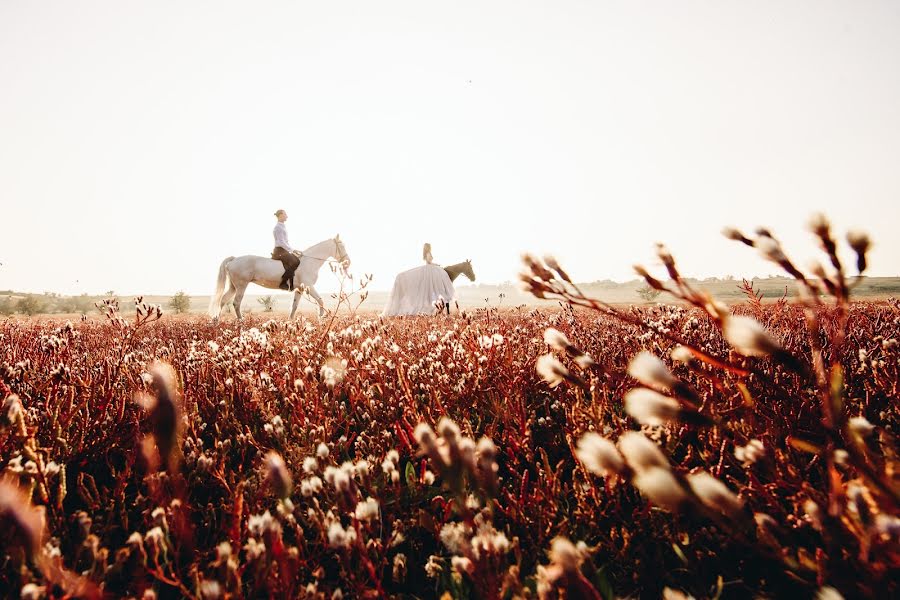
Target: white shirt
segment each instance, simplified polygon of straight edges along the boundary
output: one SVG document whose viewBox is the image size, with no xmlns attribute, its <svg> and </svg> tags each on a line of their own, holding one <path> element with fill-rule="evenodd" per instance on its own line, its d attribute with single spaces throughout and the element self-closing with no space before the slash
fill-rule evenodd
<svg viewBox="0 0 900 600">
<path fill-rule="evenodd" d="M 273 229 L 273 233 L 275 241 L 275 246 L 283 248 L 289 252 L 294 252 L 293 248 L 289 245 L 286 228 L 283 222 L 278 222 Z"/>
</svg>

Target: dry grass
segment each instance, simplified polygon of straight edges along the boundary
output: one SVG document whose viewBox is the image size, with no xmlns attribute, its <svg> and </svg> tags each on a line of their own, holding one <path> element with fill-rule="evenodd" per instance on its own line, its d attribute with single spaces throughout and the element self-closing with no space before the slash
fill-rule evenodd
<svg viewBox="0 0 900 600">
<path fill-rule="evenodd" d="M 664 285 L 694 307 L 622 308 L 577 295 L 558 266 L 531 260 L 528 278 L 536 293 L 563 297 L 566 306 L 551 310 L 478 310 L 454 318 L 379 319 L 348 315 L 326 322 L 251 319 L 215 325 L 196 318 L 159 319 L 151 306 L 124 320 L 113 306 L 105 322 L 7 321 L 0 325 L 0 413 L 1 523 L 0 588 L 38 596 L 247 598 L 254 597 L 454 597 L 461 598 L 671 596 L 680 591 L 699 597 L 813 596 L 828 585 L 847 596 L 896 597 L 898 553 L 897 457 L 899 303 L 850 303 L 835 278 L 836 300 L 805 305 L 744 303 L 728 308 L 679 283 L 677 268 Z"/>
</svg>

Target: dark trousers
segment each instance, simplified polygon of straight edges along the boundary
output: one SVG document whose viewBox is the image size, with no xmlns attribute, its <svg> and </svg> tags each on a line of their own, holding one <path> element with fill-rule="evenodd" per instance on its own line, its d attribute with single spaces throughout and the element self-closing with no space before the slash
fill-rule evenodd
<svg viewBox="0 0 900 600">
<path fill-rule="evenodd" d="M 293 279 L 295 270 L 299 266 L 300 260 L 298 257 L 285 249 L 281 247 L 275 247 L 271 255 L 273 259 L 281 261 L 284 266 L 285 271 L 280 284 L 282 288 L 290 289 L 291 285 L 289 284 Z"/>
</svg>

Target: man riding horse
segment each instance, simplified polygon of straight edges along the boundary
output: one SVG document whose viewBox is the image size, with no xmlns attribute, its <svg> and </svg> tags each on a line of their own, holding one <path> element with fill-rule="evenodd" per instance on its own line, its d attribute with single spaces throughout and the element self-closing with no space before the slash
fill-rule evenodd
<svg viewBox="0 0 900 600">
<path fill-rule="evenodd" d="M 293 285 L 294 273 L 300 262 L 299 251 L 293 249 L 289 243 L 285 223 L 288 217 L 287 213 L 282 209 L 278 209 L 274 214 L 278 221 L 273 230 L 275 243 L 275 247 L 271 255 L 273 259 L 281 261 L 285 269 L 285 272 L 278 287 L 285 290 L 289 290 L 293 289 Z"/>
</svg>

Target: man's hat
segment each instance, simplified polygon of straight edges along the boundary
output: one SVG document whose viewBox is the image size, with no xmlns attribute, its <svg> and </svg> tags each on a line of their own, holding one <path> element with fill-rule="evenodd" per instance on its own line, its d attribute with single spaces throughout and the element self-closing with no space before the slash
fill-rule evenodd
<svg viewBox="0 0 900 600">
<path fill-rule="evenodd" d="M 286 212 L 282 209 L 278 209 L 274 214 L 274 216 L 278 216 L 281 214 L 285 213 Z"/>
</svg>

